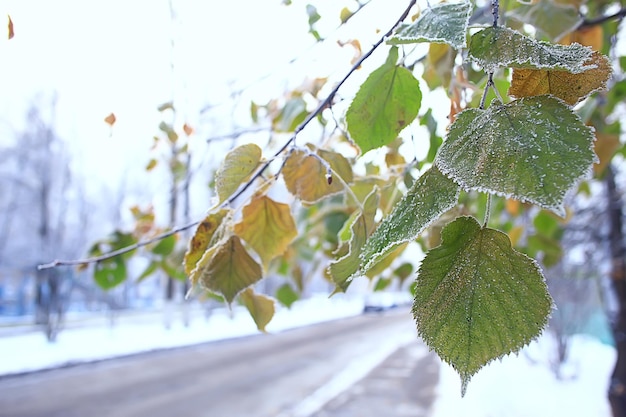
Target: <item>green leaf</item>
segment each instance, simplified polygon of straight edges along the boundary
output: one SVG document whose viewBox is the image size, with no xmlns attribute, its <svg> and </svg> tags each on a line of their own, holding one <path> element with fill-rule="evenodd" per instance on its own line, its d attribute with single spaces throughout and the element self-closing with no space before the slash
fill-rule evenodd
<svg viewBox="0 0 626 417">
<path fill-rule="evenodd" d="M 509 17 L 523 23 L 531 25 L 547 36 L 551 40 L 556 41 L 577 28 L 582 21 L 582 16 L 576 7 L 565 5 L 559 5 L 552 1 L 541 1 L 533 5 L 518 7 L 506 14 Z"/>
<path fill-rule="evenodd" d="M 506 27 L 488 27 L 471 36 L 468 57 L 488 72 L 493 72 L 503 67 L 542 69 L 552 69 L 568 71 L 574 73 L 580 73 L 594 67 L 584 64 L 592 56 L 592 50 L 579 44 L 563 45 L 552 44 L 547 42 L 538 41 Z"/>
<path fill-rule="evenodd" d="M 102 289 L 107 290 L 111 289 L 124 282 L 127 276 L 126 264 L 123 257 L 118 256 L 95 264 L 94 278 L 96 282 Z"/>
<path fill-rule="evenodd" d="M 219 203 L 226 201 L 238 188 L 242 182 L 247 180 L 252 174 L 256 168 L 262 156 L 262 151 L 256 144 L 244 144 L 230 151 L 225 158 L 216 174 L 215 186 L 219 199 Z"/>
<path fill-rule="evenodd" d="M 374 217 L 378 208 L 379 197 L 377 187 L 368 196 L 363 204 L 363 211 L 358 214 L 350 225 L 350 239 L 342 244 L 337 250 L 335 254 L 341 254 L 341 257 L 331 263 L 328 269 L 333 281 L 339 289 L 345 291 L 348 287 L 354 277 L 359 274 L 360 256 L 361 250 L 374 226 Z"/>
<path fill-rule="evenodd" d="M 472 5 L 468 0 L 458 3 L 440 3 L 426 9 L 416 21 L 410 24 L 401 25 L 387 42 L 392 45 L 425 42 L 446 43 L 457 49 L 465 48 L 467 46 L 466 41 L 466 33 L 472 9 Z"/>
<path fill-rule="evenodd" d="M 575 186 L 579 180 L 589 172 L 596 157 L 592 149 L 594 137 L 593 129 L 583 124 L 579 117 L 562 101 L 550 96 L 534 96 L 520 99 L 504 105 L 495 100 L 487 110 L 469 109 L 461 112 L 451 127 L 435 161 L 440 170 L 464 188 L 488 192 L 524 201 L 529 201 L 564 217 L 563 201 L 567 192 Z"/>
<path fill-rule="evenodd" d="M 200 285 L 203 289 L 221 294 L 229 304 L 239 292 L 258 281 L 262 278 L 262 271 L 260 265 L 251 257 L 243 246 L 239 237 L 233 235 L 225 239 L 206 251 L 190 275 L 191 281 Z"/>
<path fill-rule="evenodd" d="M 457 202 L 460 190 L 454 182 L 442 174 L 437 167 L 433 166 L 420 177 L 387 217 L 381 223 L 366 243 L 361 254 L 362 266 L 362 271 L 367 271 L 382 259 L 396 247 L 401 244 L 415 239 L 434 221 L 444 212 L 454 206 Z"/>
<path fill-rule="evenodd" d="M 248 288 L 240 294 L 240 299 L 244 305 L 248 310 L 259 330 L 264 332 L 267 325 L 273 317 L 275 312 L 275 308 L 274 301 L 269 297 L 259 294 L 255 294 L 251 288 Z"/>
<path fill-rule="evenodd" d="M 279 302 L 289 308 L 290 308 L 293 303 L 299 299 L 298 294 L 292 289 L 291 285 L 285 283 L 277 290 L 276 295 Z"/>
<path fill-rule="evenodd" d="M 395 65 L 398 58 L 398 47 L 393 47 L 390 51 L 387 61 L 380 67 L 373 72 L 361 86 L 349 108 L 346 115 L 347 128 L 352 139 L 364 153 L 372 149 L 379 148 L 392 142 L 402 130 L 412 122 L 418 114 L 420 108 L 422 96 L 418 81 L 408 69 Z"/>
<path fill-rule="evenodd" d="M 140 282 L 154 273 L 158 270 L 159 264 L 158 262 L 154 261 L 152 261 L 140 275 L 137 279 L 136 282 Z"/>
<path fill-rule="evenodd" d="M 174 249 L 177 241 L 177 237 L 175 234 L 166 237 L 160 240 L 158 244 L 153 248 L 152 248 L 151 252 L 156 255 L 165 256 L 169 255 Z"/>
<path fill-rule="evenodd" d="M 462 395 L 464 395 L 470 378 L 486 364 L 509 353 L 516 352 L 538 336 L 545 327 L 553 305 L 540 269 L 532 259 L 514 250 L 507 235 L 494 229 L 482 228 L 473 217 L 460 217 L 445 227 L 442 233 L 443 244 L 428 253 L 423 261 L 417 277 L 413 310 L 419 334 L 430 347 L 459 373 L 462 381 Z"/>
</svg>

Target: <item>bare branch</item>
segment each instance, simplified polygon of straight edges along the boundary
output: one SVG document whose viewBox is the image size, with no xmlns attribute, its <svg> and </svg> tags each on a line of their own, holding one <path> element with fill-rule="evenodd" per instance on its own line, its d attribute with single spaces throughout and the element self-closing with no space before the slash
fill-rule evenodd
<svg viewBox="0 0 626 417">
<path fill-rule="evenodd" d="M 584 19 L 578 27 L 578 29 L 591 26 L 600 25 L 608 21 L 616 19 L 620 20 L 626 17 L 626 8 L 622 8 L 614 14 L 602 16 L 590 19 Z"/>
<path fill-rule="evenodd" d="M 320 102 L 315 110 L 309 114 L 303 122 L 295 128 L 294 133 L 268 161 L 264 163 L 248 181 L 235 193 L 220 206 L 230 205 L 250 187 L 257 179 L 261 177 L 272 161 L 284 152 L 289 146 L 293 144 L 298 134 L 315 118 L 326 108 L 331 106 L 333 100 L 339 89 L 358 68 L 362 65 L 385 40 L 401 22 L 405 20 L 409 13 L 411 8 L 416 4 L 416 0 L 410 0 L 409 4 L 400 17 L 388 31 L 353 65 L 345 76 L 338 83 L 324 100 Z M 73 260 L 56 260 L 46 264 L 39 265 L 38 269 L 46 269 L 60 266 L 83 265 L 99 262 L 129 252 L 160 240 L 197 225 L 201 221 L 194 221 L 194 222 L 181 226 L 147 240 L 139 242 L 133 245 L 95 257 Z"/>
</svg>

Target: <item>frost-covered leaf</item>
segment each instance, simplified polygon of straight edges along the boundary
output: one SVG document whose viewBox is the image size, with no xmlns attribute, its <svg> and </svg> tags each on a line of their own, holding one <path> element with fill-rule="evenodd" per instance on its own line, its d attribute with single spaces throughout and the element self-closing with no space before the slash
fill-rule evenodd
<svg viewBox="0 0 626 417">
<path fill-rule="evenodd" d="M 226 156 L 216 174 L 215 183 L 216 190 L 220 203 L 225 201 L 237 190 L 241 183 L 249 178 L 257 167 L 262 155 L 261 149 L 256 144 L 244 144 L 230 151 Z"/>
<path fill-rule="evenodd" d="M 486 364 L 509 353 L 516 352 L 538 336 L 545 326 L 552 308 L 552 301 L 539 267 L 531 258 L 514 250 L 506 234 L 493 229 L 482 228 L 473 217 L 459 217 L 442 230 L 442 245 L 430 251 L 424 259 L 417 275 L 413 313 L 417 323 L 418 333 L 431 348 L 457 371 L 461 378 L 463 395 L 472 376 Z"/>
<path fill-rule="evenodd" d="M 288 204 L 279 203 L 263 195 L 254 198 L 242 209 L 242 221 L 234 226 L 235 233 L 246 241 L 260 256 L 265 266 L 275 257 L 284 253 L 290 243 L 297 234 L 297 229 Z"/>
<path fill-rule="evenodd" d="M 512 18 L 520 22 L 531 25 L 544 34 L 553 41 L 560 40 L 563 36 L 577 28 L 582 21 L 582 17 L 577 7 L 569 5 L 561 5 L 557 4 L 553 1 L 545 1 L 545 0 L 529 6 L 521 6 L 514 9 L 507 13 L 507 17 Z"/>
<path fill-rule="evenodd" d="M 221 294 L 229 304 L 239 292 L 258 281 L 262 278 L 262 270 L 260 265 L 251 257 L 243 246 L 239 237 L 233 235 L 218 243 L 205 252 L 203 256 L 198 262 L 195 269 L 191 273 L 190 278 L 193 283 L 197 283 L 203 289 Z"/>
<path fill-rule="evenodd" d="M 487 110 L 469 109 L 462 112 L 451 126 L 434 162 L 440 170 L 464 188 L 494 193 L 523 201 L 528 201 L 561 215 L 565 214 L 563 203 L 565 195 L 585 175 L 589 172 L 596 157 L 592 149 L 594 136 L 592 128 L 585 126 L 578 116 L 562 101 L 550 96 L 525 97 L 505 105 L 495 100 Z"/>
<path fill-rule="evenodd" d="M 374 217 L 378 207 L 379 197 L 376 187 L 368 196 L 363 204 L 364 211 L 358 214 L 350 224 L 350 238 L 343 243 L 336 252 L 343 255 L 331 263 L 328 269 L 333 281 L 339 289 L 345 291 L 348 287 L 354 277 L 359 273 L 360 257 L 361 250 L 367 238 L 374 228 Z"/>
<path fill-rule="evenodd" d="M 325 197 L 345 191 L 341 181 L 334 179 L 329 185 L 327 176 L 328 172 L 327 167 L 319 158 L 322 158 L 347 183 L 352 182 L 352 171 L 349 163 L 342 155 L 334 152 L 324 151 L 319 151 L 317 156 L 311 154 L 303 150 L 297 149 L 291 152 L 286 161 L 282 171 L 282 175 L 289 192 L 299 198 L 302 202 L 310 204 L 314 203 Z"/>
<path fill-rule="evenodd" d="M 522 69 L 514 69 L 510 88 L 508 94 L 516 98 L 549 94 L 559 98 L 573 106 L 587 97 L 594 92 L 606 89 L 606 84 L 613 72 L 608 58 L 598 52 L 594 52 L 587 64 L 596 66 L 582 73 L 576 74 L 565 71 Z"/>
<path fill-rule="evenodd" d="M 210 243 L 215 240 L 214 237 L 216 231 L 226 216 L 230 212 L 227 210 L 220 210 L 220 211 L 207 215 L 206 217 L 197 227 L 194 235 L 190 241 L 187 251 L 185 254 L 184 261 L 185 272 L 189 275 L 196 266 L 197 262 L 201 259 L 209 247 L 214 245 Z"/>
<path fill-rule="evenodd" d="M 457 203 L 459 192 L 459 186 L 441 173 L 437 167 L 433 166 L 418 179 L 400 202 L 396 204 L 392 212 L 381 223 L 370 237 L 365 245 L 361 254 L 362 264 L 362 270 L 367 271 L 382 259 L 396 247 L 401 244 L 415 239 L 435 220 L 444 212 L 452 207 Z"/>
<path fill-rule="evenodd" d="M 459 3 L 440 3 L 426 9 L 416 21 L 410 24 L 401 25 L 395 32 L 395 34 L 389 39 L 388 43 L 393 44 L 402 44 L 424 42 L 446 43 L 457 49 L 466 48 L 466 36 L 469 19 L 472 9 L 471 1 L 465 0 Z"/>
<path fill-rule="evenodd" d="M 259 331 L 265 332 L 266 327 L 273 317 L 275 312 L 275 308 L 274 301 L 270 298 L 264 295 L 255 293 L 251 288 L 248 288 L 239 295 L 241 301 L 248 310 L 256 325 Z"/>
<path fill-rule="evenodd" d="M 468 57 L 490 73 L 502 67 L 563 70 L 578 74 L 591 68 L 584 63 L 590 59 L 592 53 L 591 49 L 578 44 L 566 45 L 558 45 L 533 39 L 506 27 L 489 27 L 478 32 L 471 37 Z"/>
<path fill-rule="evenodd" d="M 418 81 L 408 69 L 397 66 L 398 48 L 392 47 L 386 62 L 372 73 L 361 86 L 349 108 L 346 115 L 347 128 L 351 138 L 364 153 L 372 149 L 379 148 L 392 142 L 402 130 L 414 120 L 419 111 L 422 96 Z"/>
</svg>

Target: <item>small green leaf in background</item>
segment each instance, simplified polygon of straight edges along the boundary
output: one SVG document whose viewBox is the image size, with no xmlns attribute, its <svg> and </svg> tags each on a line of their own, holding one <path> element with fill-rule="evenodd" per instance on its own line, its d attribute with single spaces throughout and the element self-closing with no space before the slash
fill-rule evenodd
<svg viewBox="0 0 626 417">
<path fill-rule="evenodd" d="M 108 290 L 113 288 L 125 281 L 127 272 L 125 261 L 122 256 L 117 256 L 95 264 L 94 278 L 97 284 L 104 290 Z"/>
<path fill-rule="evenodd" d="M 507 13 L 506 16 L 523 23 L 532 25 L 548 37 L 551 41 L 558 41 L 565 35 L 576 29 L 582 21 L 582 17 L 577 7 L 569 5 L 560 5 L 553 1 L 540 1 L 532 5 L 524 5 L 516 8 Z"/>
<path fill-rule="evenodd" d="M 470 40 L 468 58 L 475 62 L 488 72 L 493 72 L 502 67 L 563 70 L 578 74 L 594 67 L 584 65 L 592 55 L 592 50 L 579 44 L 561 45 L 538 41 L 506 27 L 490 27 L 482 30 L 473 35 Z"/>
<path fill-rule="evenodd" d="M 240 300 L 248 310 L 254 321 L 259 331 L 265 332 L 266 327 L 273 317 L 275 312 L 275 308 L 274 301 L 270 298 L 264 295 L 255 293 L 251 288 L 248 288 L 240 294 Z"/>
<path fill-rule="evenodd" d="M 233 235 L 209 249 L 205 253 L 191 273 L 190 280 L 206 290 L 218 293 L 224 296 L 225 300 L 230 304 L 238 293 L 262 278 L 262 268 L 248 253 L 242 244 L 240 238 Z"/>
<path fill-rule="evenodd" d="M 177 241 L 177 237 L 175 234 L 166 237 L 160 240 L 159 242 L 151 251 L 153 254 L 163 256 L 168 256 L 174 249 Z"/>
<path fill-rule="evenodd" d="M 393 210 L 382 222 L 370 237 L 365 245 L 361 254 L 362 264 L 361 268 L 364 272 L 368 270 L 381 260 L 398 245 L 415 239 L 434 221 L 444 212 L 451 208 L 457 203 L 460 189 L 455 183 L 440 172 L 434 165 L 420 177 Z"/>
<path fill-rule="evenodd" d="M 280 303 L 289 308 L 290 308 L 293 303 L 299 299 L 299 296 L 293 289 L 290 284 L 284 283 L 276 292 L 276 297 Z"/>
<path fill-rule="evenodd" d="M 575 113 L 562 101 L 553 97 L 545 95 L 523 98 L 504 105 L 496 101 L 486 110 L 468 109 L 460 113 L 448 131 L 447 138 L 439 150 L 435 163 L 443 173 L 465 188 L 494 193 L 523 201 L 529 201 L 564 217 L 565 213 L 563 203 L 566 193 L 576 185 L 580 179 L 590 172 L 593 162 L 597 160 L 592 148 L 594 138 L 593 129 L 585 125 Z"/>
<path fill-rule="evenodd" d="M 226 201 L 239 187 L 242 182 L 247 180 L 252 174 L 256 168 L 262 156 L 262 151 L 256 144 L 244 144 L 230 151 L 226 156 L 216 174 L 215 185 L 216 190 L 220 203 Z"/>
<path fill-rule="evenodd" d="M 473 217 L 459 217 L 442 230 L 442 245 L 430 251 L 424 259 L 417 276 L 413 311 L 419 334 L 430 347 L 459 373 L 462 383 L 462 395 L 465 394 L 470 378 L 484 366 L 493 360 L 518 351 L 539 335 L 546 325 L 553 305 L 540 269 L 534 260 L 514 250 L 507 235 L 494 229 L 482 228 Z"/>
<path fill-rule="evenodd" d="M 410 24 L 401 25 L 396 31 L 394 35 L 389 39 L 388 43 L 393 45 L 423 42 L 427 42 L 446 43 L 457 49 L 465 48 L 467 46 L 466 41 L 466 36 L 469 19 L 472 9 L 472 4 L 467 0 L 457 3 L 444 3 L 436 4 L 426 9 L 416 21 Z"/>
<path fill-rule="evenodd" d="M 370 150 L 387 145 L 393 141 L 401 131 L 415 119 L 419 112 L 422 96 L 418 81 L 408 69 L 397 66 L 398 48 L 392 47 L 386 62 L 372 73 L 361 86 L 346 114 L 347 127 L 351 138 L 358 146 L 363 154 Z"/>
<path fill-rule="evenodd" d="M 345 291 L 348 287 L 353 279 L 359 272 L 360 258 L 361 250 L 374 226 L 374 217 L 378 208 L 379 198 L 378 189 L 374 188 L 363 204 L 364 211 L 359 213 L 350 224 L 350 235 L 349 239 L 345 239 L 343 243 L 336 251 L 335 255 L 343 255 L 339 259 L 332 261 L 328 269 L 332 278 L 338 289 Z"/>
</svg>

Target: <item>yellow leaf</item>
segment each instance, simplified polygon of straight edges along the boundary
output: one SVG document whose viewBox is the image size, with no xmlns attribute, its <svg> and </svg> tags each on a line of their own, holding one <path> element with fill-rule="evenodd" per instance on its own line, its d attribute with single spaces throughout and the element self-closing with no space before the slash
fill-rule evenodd
<svg viewBox="0 0 626 417">
<path fill-rule="evenodd" d="M 261 149 L 256 144 L 246 144 L 229 151 L 216 174 L 216 189 L 220 203 L 225 201 L 237 190 L 241 183 L 250 177 L 257 167 L 262 155 Z"/>
<path fill-rule="evenodd" d="M 521 204 L 519 200 L 507 199 L 506 198 L 505 204 L 505 208 L 508 213 L 514 216 L 518 215 L 520 211 Z"/>
<path fill-rule="evenodd" d="M 242 211 L 243 220 L 234 227 L 235 233 L 246 241 L 260 256 L 265 266 L 275 257 L 284 253 L 290 243 L 297 235 L 297 230 L 289 206 L 275 201 L 266 196 L 260 196 L 254 198 Z"/>
<path fill-rule="evenodd" d="M 594 144 L 594 150 L 599 159 L 599 163 L 593 165 L 594 173 L 597 175 L 601 175 L 604 171 L 615 153 L 621 145 L 619 135 L 615 134 L 609 134 L 598 131 L 596 133 L 596 140 Z"/>
<path fill-rule="evenodd" d="M 219 211 L 208 215 L 197 227 L 194 235 L 190 241 L 189 246 L 186 253 L 185 252 L 184 263 L 185 273 L 190 275 L 193 269 L 195 269 L 198 262 L 203 256 L 214 240 L 215 233 L 228 213 L 228 210 L 221 210 Z"/>
<path fill-rule="evenodd" d="M 259 294 L 255 294 L 251 288 L 248 288 L 240 294 L 240 300 L 248 310 L 259 330 L 264 332 L 267 325 L 273 317 L 275 312 L 275 305 L 273 300 L 266 296 Z"/>
<path fill-rule="evenodd" d="M 116 116 L 113 114 L 115 113 L 110 113 L 109 115 L 104 118 L 105 123 L 110 124 L 108 125 L 113 126 L 116 121 Z"/>
<path fill-rule="evenodd" d="M 8 19 L 8 38 L 9 40 L 13 38 L 14 36 L 14 27 L 13 22 L 10 16 L 11 15 L 7 15 Z"/>
<path fill-rule="evenodd" d="M 304 203 L 312 204 L 320 200 L 325 197 L 344 191 L 341 181 L 336 180 L 333 173 L 333 179 L 330 185 L 327 176 L 328 172 L 327 165 L 320 160 L 320 158 L 324 159 L 337 174 L 342 176 L 343 180 L 348 183 L 352 181 L 352 171 L 346 159 L 340 154 L 333 152 L 319 150 L 317 156 L 301 150 L 293 150 L 286 161 L 282 171 L 283 178 L 289 192 L 297 197 Z"/>
<path fill-rule="evenodd" d="M 152 158 L 148 163 L 146 166 L 146 171 L 150 171 L 152 170 L 157 166 L 158 162 L 156 159 Z"/>
<path fill-rule="evenodd" d="M 595 65 L 596 67 L 575 75 L 566 71 L 559 71 L 524 69 L 514 69 L 509 94 L 517 98 L 547 94 L 551 94 L 563 100 L 568 104 L 573 106 L 587 97 L 593 92 L 606 89 L 606 82 L 610 79 L 612 72 L 611 65 L 608 59 L 598 52 L 594 52 L 585 65 Z"/>
<path fill-rule="evenodd" d="M 233 235 L 207 250 L 197 264 L 190 277 L 193 284 L 197 283 L 203 289 L 221 294 L 229 304 L 239 292 L 258 281 L 262 278 L 262 271 L 260 266 L 248 253 L 237 236 Z"/>
<path fill-rule="evenodd" d="M 594 25 L 592 26 L 584 27 L 568 34 L 558 42 L 567 45 L 574 43 L 578 43 L 582 45 L 591 47 L 595 51 L 599 51 L 602 49 L 604 42 L 604 34 L 602 25 Z"/>
</svg>

